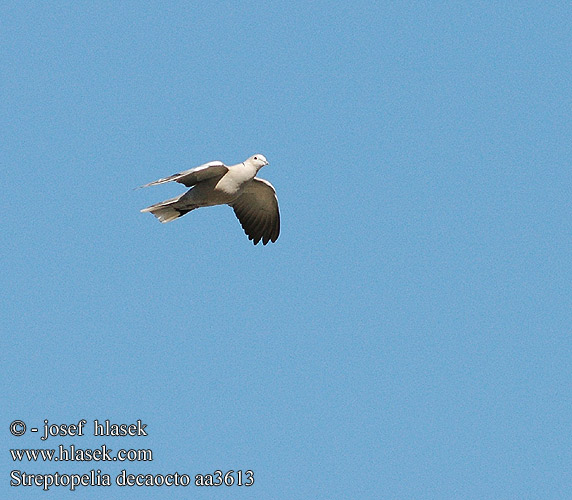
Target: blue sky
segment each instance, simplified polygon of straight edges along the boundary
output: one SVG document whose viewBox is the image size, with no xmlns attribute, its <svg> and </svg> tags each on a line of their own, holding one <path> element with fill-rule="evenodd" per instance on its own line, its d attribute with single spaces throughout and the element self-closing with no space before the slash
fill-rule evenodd
<svg viewBox="0 0 572 500">
<path fill-rule="evenodd" d="M 572 495 L 571 262 L 571 8 L 568 2 L 73 2 L 3 2 L 0 8 L 2 219 L 0 318 L 3 330 L 1 496 L 13 498 L 114 498 L 461 499 L 568 498 Z M 139 209 L 183 192 L 179 184 L 132 191 L 135 186 L 213 160 L 236 163 L 255 153 L 264 153 L 271 163 L 259 173 L 278 190 L 283 230 L 276 244 L 252 246 L 228 206 L 199 210 L 165 226 Z M 220 470 L 254 470 L 255 484 L 249 488 L 85 487 L 73 493 L 64 488 L 9 487 L 11 469 L 35 473 L 106 473 L 205 474 Z M 60 446 L 152 449 L 153 462 L 14 463 L 8 449 Z M 89 435 L 40 440 L 38 435 L 10 436 L 9 423 L 18 419 L 31 427 L 88 420 Z M 140 419 L 147 425 L 148 437 L 93 437 L 90 428 L 94 419 L 130 424 Z"/>
</svg>

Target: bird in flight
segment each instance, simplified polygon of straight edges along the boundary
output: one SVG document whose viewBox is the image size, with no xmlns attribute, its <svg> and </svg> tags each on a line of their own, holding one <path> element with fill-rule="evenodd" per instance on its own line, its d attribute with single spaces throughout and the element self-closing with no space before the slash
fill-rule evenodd
<svg viewBox="0 0 572 500">
<path fill-rule="evenodd" d="M 257 172 L 268 163 L 264 155 L 256 154 L 239 164 L 228 166 L 217 160 L 155 181 L 141 186 L 142 188 L 174 181 L 191 188 L 180 196 L 150 206 L 140 211 L 151 213 L 163 223 L 172 221 L 197 208 L 226 204 L 232 207 L 246 235 L 256 246 L 262 239 L 263 245 L 277 240 L 280 230 L 280 217 L 278 203 L 274 187 L 266 180 L 256 177 Z"/>
</svg>

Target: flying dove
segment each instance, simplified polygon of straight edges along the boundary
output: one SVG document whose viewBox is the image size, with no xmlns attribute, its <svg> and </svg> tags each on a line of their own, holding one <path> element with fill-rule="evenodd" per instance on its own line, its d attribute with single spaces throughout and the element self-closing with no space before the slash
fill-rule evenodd
<svg viewBox="0 0 572 500">
<path fill-rule="evenodd" d="M 280 219 L 278 203 L 274 187 L 267 181 L 256 176 L 259 170 L 268 163 L 264 155 L 257 154 L 238 164 L 229 166 L 219 161 L 214 161 L 141 186 L 142 188 L 174 181 L 192 188 L 180 196 L 153 205 L 140 211 L 150 212 L 163 223 L 172 221 L 197 208 L 227 204 L 232 207 L 245 233 L 256 246 L 261 239 L 264 246 L 270 241 L 275 242 L 279 236 L 280 226 Z"/>
</svg>

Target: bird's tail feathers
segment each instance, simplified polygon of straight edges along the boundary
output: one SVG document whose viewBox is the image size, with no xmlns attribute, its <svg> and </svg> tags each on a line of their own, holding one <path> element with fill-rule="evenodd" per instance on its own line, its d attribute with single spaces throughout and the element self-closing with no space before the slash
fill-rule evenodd
<svg viewBox="0 0 572 500">
<path fill-rule="evenodd" d="M 165 223 L 170 222 L 184 215 L 194 209 L 189 207 L 181 208 L 176 207 L 176 203 L 180 200 L 181 196 L 180 196 L 153 205 L 141 210 L 141 212 L 151 212 L 160 222 Z"/>
</svg>

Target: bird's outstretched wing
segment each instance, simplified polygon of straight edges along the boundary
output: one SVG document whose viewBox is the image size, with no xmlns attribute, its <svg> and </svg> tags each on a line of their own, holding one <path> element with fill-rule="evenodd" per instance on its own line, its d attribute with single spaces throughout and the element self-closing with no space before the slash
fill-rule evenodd
<svg viewBox="0 0 572 500">
<path fill-rule="evenodd" d="M 246 234 L 255 245 L 262 239 L 264 246 L 270 241 L 275 242 L 279 236 L 280 228 L 280 217 L 277 197 L 274 188 L 268 181 L 255 177 L 251 183 L 245 188 L 243 192 L 231 205 Z"/>
<path fill-rule="evenodd" d="M 228 167 L 219 161 L 213 161 L 203 165 L 154 181 L 139 187 L 143 188 L 173 181 L 183 184 L 188 187 L 191 187 L 199 182 L 215 177 L 223 175 L 228 172 Z"/>
</svg>

